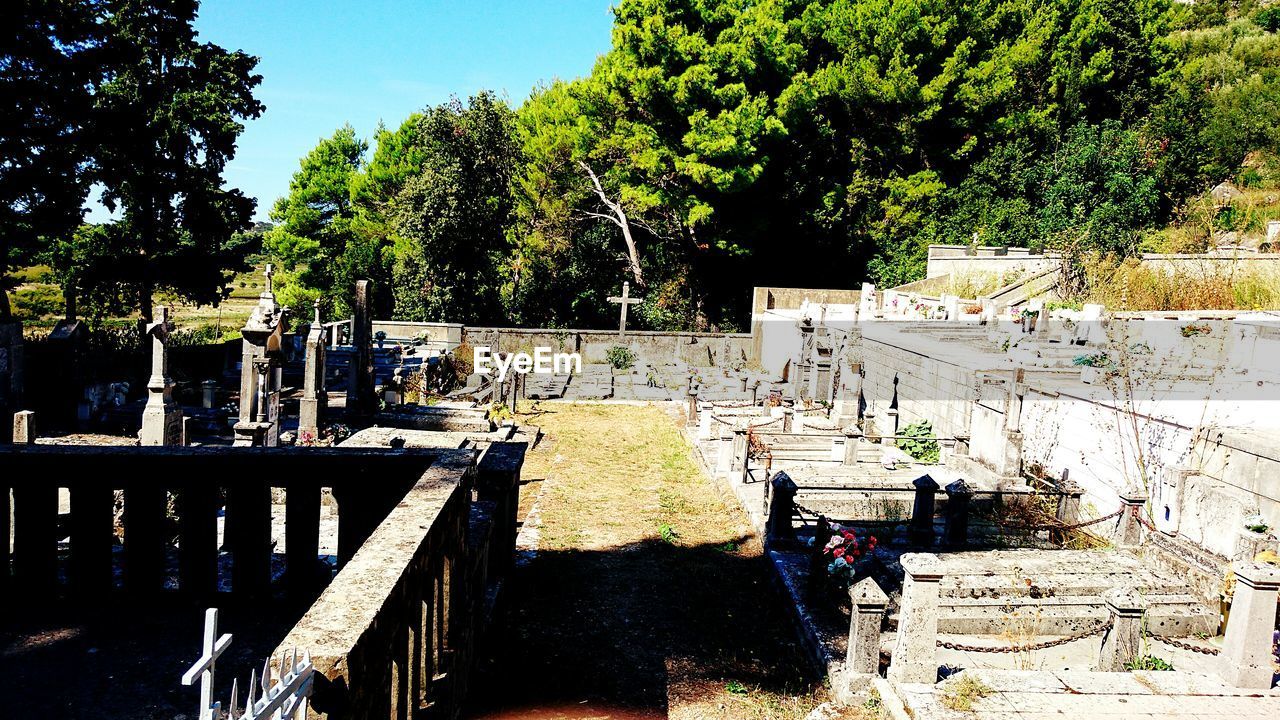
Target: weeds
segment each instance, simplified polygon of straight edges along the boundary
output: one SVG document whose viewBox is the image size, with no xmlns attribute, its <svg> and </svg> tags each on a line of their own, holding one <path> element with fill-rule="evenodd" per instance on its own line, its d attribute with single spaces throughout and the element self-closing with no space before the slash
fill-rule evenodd
<svg viewBox="0 0 1280 720">
<path fill-rule="evenodd" d="M 944 706 L 952 710 L 967 712 L 973 711 L 975 701 L 991 695 L 994 691 L 981 680 L 970 674 L 966 673 L 944 683 L 941 701 Z"/>
</svg>

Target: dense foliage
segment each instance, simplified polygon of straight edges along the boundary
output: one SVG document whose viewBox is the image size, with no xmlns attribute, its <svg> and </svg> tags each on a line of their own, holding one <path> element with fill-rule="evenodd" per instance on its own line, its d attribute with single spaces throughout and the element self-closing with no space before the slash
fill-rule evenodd
<svg viewBox="0 0 1280 720">
<path fill-rule="evenodd" d="M 282 266 L 281 293 L 295 307 L 323 294 L 344 311 L 355 278 L 374 278 L 376 312 L 407 319 L 553 326 L 607 326 L 617 311 L 605 300 L 627 279 L 645 301 L 632 311 L 636 327 L 661 328 L 741 328 L 752 285 L 855 288 L 863 279 L 893 285 L 921 277 L 929 243 L 1023 246 L 1129 255 L 1141 249 L 1201 250 L 1227 231 L 1257 234 L 1280 210 L 1268 193 L 1280 184 L 1280 7 L 1269 0 L 968 0 L 619 0 L 611 46 L 585 78 L 540 86 L 514 110 L 489 92 L 428 108 L 366 141 L 344 126 L 304 157 L 286 195 L 275 204 L 264 250 Z M 100 304 L 165 283 L 192 299 L 215 299 L 223 273 L 245 255 L 248 200 L 221 188 L 221 172 L 244 118 L 256 116 L 254 59 L 197 42 L 189 29 L 195 0 L 27 0 L 0 71 L 0 85 L 32 101 L 3 111 L 5 163 L 0 163 L 0 251 L 15 259 L 54 237 L 48 257 L 70 285 Z M 79 200 L 95 180 L 124 213 L 112 226 L 73 232 Z M 1208 192 L 1223 181 L 1261 195 L 1259 207 L 1222 206 Z M 73 120 L 87 106 L 89 124 Z"/>
<path fill-rule="evenodd" d="M 380 132 L 374 158 L 392 156 L 394 172 L 355 169 L 348 192 L 383 212 L 384 262 L 395 280 L 394 312 L 402 317 L 460 320 L 496 319 L 531 325 L 600 325 L 613 313 L 604 300 L 626 278 L 645 296 L 635 322 L 651 328 L 739 325 L 751 285 L 851 287 L 865 279 L 894 285 L 921 277 L 929 243 L 1049 247 L 1132 255 L 1156 229 L 1183 219 L 1191 202 L 1218 182 L 1265 183 L 1280 137 L 1280 51 L 1275 8 L 1240 3 L 1171 4 L 1165 0 L 624 0 L 616 7 L 612 47 L 586 78 L 539 87 L 510 119 L 487 96 L 426 111 L 439 127 L 456 129 L 447 143 L 420 118 L 395 133 Z M 469 166 L 481 146 L 485 162 Z"/>
<path fill-rule="evenodd" d="M 5 98 L 0 140 L 0 252 L 7 267 L 40 256 L 56 269 L 68 298 L 89 298 L 92 312 L 107 313 L 135 309 L 149 319 L 153 292 L 161 287 L 196 302 L 215 302 L 223 297 L 232 271 L 240 268 L 251 245 L 241 233 L 249 227 L 255 203 L 237 190 L 224 188 L 223 170 L 234 153 L 243 120 L 259 116 L 264 108 L 252 95 L 262 77 L 252 74 L 258 59 L 198 40 L 193 25 L 200 4 L 195 0 L 19 0 L 15 12 L 6 11 L 5 41 L 0 46 L 0 82 Z M 84 202 L 92 186 L 99 188 L 101 202 L 117 219 L 93 228 L 81 228 Z"/>
</svg>

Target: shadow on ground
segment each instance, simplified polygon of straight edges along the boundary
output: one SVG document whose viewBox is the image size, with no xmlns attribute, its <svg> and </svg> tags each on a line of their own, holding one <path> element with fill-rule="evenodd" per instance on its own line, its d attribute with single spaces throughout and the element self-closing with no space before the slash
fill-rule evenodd
<svg viewBox="0 0 1280 720">
<path fill-rule="evenodd" d="M 718 546 L 683 546 L 656 539 L 609 549 L 542 552 L 529 564 L 517 569 L 503 593 L 504 603 L 472 689 L 466 718 L 658 718 L 710 702 L 692 717 L 784 717 L 792 715 L 779 696 L 811 696 L 815 687 L 765 560 L 743 538 Z"/>
</svg>

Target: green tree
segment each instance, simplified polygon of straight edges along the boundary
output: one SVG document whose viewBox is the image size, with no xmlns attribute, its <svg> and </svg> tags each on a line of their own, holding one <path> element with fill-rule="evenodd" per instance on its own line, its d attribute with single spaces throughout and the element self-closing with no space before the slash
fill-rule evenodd
<svg viewBox="0 0 1280 720">
<path fill-rule="evenodd" d="M 306 294 L 337 298 L 340 311 L 348 307 L 354 291 L 354 280 L 366 277 L 382 280 L 381 237 L 352 200 L 353 189 L 361 175 L 368 147 L 349 124 L 318 143 L 302 160 L 290 183 L 289 193 L 278 200 L 270 214 L 275 225 L 264 237 L 264 251 L 285 269 L 284 291 Z M 296 292 L 289 286 L 297 284 Z"/>
<path fill-rule="evenodd" d="M 507 235 L 513 212 L 511 183 L 519 152 L 514 138 L 514 112 L 491 93 L 481 92 L 464 104 L 458 99 L 427 109 L 417 123 L 415 144 L 421 154 L 420 172 L 410 175 L 387 209 L 395 239 L 394 288 L 396 317 L 413 320 L 444 320 L 470 323 L 495 321 L 502 318 L 500 291 L 510 247 Z"/>
<path fill-rule="evenodd" d="M 6 8 L 3 37 L 0 41 L 0 109 L 0 280 L 10 267 L 29 260 L 51 238 L 69 238 L 81 221 L 83 204 L 88 191 L 87 146 L 83 137 L 91 101 L 90 88 L 94 70 L 89 60 L 101 40 L 96 22 L 100 3 L 86 0 L 22 0 Z M 7 319 L 10 312 L 4 287 L 0 287 L 0 320 Z"/>
<path fill-rule="evenodd" d="M 100 56 L 105 78 L 96 88 L 92 116 L 93 180 L 102 186 L 101 201 L 110 211 L 120 212 L 109 251 L 116 268 L 109 280 L 120 296 L 128 295 L 144 319 L 150 319 L 152 294 L 160 286 L 194 302 L 215 303 L 223 298 L 231 271 L 241 267 L 248 246 L 236 240 L 236 233 L 249 227 L 255 203 L 238 190 L 224 188 L 223 172 L 243 128 L 241 120 L 258 117 L 265 107 L 252 94 L 262 77 L 253 73 L 257 58 L 197 40 L 193 24 L 198 8 L 197 0 L 106 0 L 105 39 Z"/>
</svg>

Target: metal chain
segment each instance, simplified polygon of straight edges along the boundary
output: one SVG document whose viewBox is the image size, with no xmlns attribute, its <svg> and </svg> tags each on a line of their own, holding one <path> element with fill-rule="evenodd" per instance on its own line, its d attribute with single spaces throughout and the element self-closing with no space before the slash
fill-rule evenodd
<svg viewBox="0 0 1280 720">
<path fill-rule="evenodd" d="M 811 515 L 818 518 L 826 517 L 822 514 L 814 511 L 808 508 L 793 500 L 792 505 L 793 503 L 794 508 L 805 514 Z"/>
<path fill-rule="evenodd" d="M 806 414 L 820 412 L 826 412 L 830 408 L 823 406 L 818 406 L 811 408 L 797 410 L 793 411 L 800 414 Z"/>
<path fill-rule="evenodd" d="M 1123 505 L 1119 510 L 1107 515 L 1089 520 L 1067 525 L 1048 523 L 1029 525 L 1019 525 L 996 523 L 1003 530 L 1038 531 L 1047 530 L 1070 531 L 1098 524 L 1118 517 L 1126 510 Z"/>
<path fill-rule="evenodd" d="M 749 420 L 745 429 L 750 429 L 766 427 L 780 422 L 783 418 L 775 418 L 767 422 L 751 424 L 750 419 L 754 416 L 741 416 Z M 736 428 L 738 427 L 736 420 L 734 421 L 725 420 L 712 414 L 711 419 L 724 425 Z"/>
<path fill-rule="evenodd" d="M 743 403 L 710 403 L 710 407 L 729 409 L 752 407 L 756 406 L 756 402 L 745 402 Z"/>
<path fill-rule="evenodd" d="M 1156 526 L 1142 513 L 1142 506 L 1134 505 L 1133 508 L 1133 512 L 1138 522 L 1150 532 L 1158 532 Z"/>
<path fill-rule="evenodd" d="M 1165 644 L 1193 652 L 1211 656 L 1218 656 L 1221 650 L 1217 648 L 1197 646 L 1168 637 L 1159 635 L 1151 634 L 1151 637 Z"/>
<path fill-rule="evenodd" d="M 1078 634 L 1044 642 L 1025 645 L 992 646 L 978 645 L 968 645 L 940 640 L 936 640 L 937 647 L 959 651 L 981 653 L 1007 653 L 1037 651 L 1059 646 L 1101 634 L 1109 630 L 1113 623 L 1109 620 L 1098 627 Z"/>
</svg>

